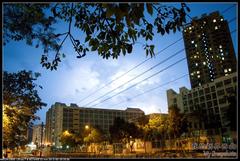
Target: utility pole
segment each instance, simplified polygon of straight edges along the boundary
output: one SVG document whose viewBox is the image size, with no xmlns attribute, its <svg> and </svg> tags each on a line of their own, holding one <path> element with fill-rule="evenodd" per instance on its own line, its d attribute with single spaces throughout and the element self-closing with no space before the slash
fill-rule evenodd
<svg viewBox="0 0 240 161">
<path fill-rule="evenodd" d="M 43 127 L 44 125 L 42 121 L 41 128 L 41 138 L 40 151 L 40 158 L 42 155 L 42 146 L 43 132 Z"/>
</svg>

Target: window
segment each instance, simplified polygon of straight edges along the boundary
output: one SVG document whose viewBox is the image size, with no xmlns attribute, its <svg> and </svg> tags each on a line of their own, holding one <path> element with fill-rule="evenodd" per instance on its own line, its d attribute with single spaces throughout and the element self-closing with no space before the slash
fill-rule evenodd
<svg viewBox="0 0 240 161">
<path fill-rule="evenodd" d="M 209 93 L 210 91 L 210 89 L 209 88 L 205 88 L 205 93 Z"/>
<path fill-rule="evenodd" d="M 201 98 L 200 96 L 200 100 L 202 103 L 205 99 L 203 95 Z"/>
<path fill-rule="evenodd" d="M 215 99 L 216 97 L 216 93 L 212 93 L 212 98 Z"/>
<path fill-rule="evenodd" d="M 215 90 L 215 86 L 211 86 L 210 89 L 211 87 L 211 92 L 214 92 Z"/>
<path fill-rule="evenodd" d="M 231 79 L 226 79 L 228 80 L 224 80 L 224 84 L 227 85 L 227 84 L 231 84 Z"/>
<path fill-rule="evenodd" d="M 206 95 L 206 99 L 209 100 L 211 100 L 211 95 L 209 94 L 210 95 Z"/>
<path fill-rule="evenodd" d="M 207 101 L 207 106 L 208 108 L 212 107 L 212 102 L 210 100 L 208 103 Z"/>
<path fill-rule="evenodd" d="M 214 106 L 217 106 L 218 104 L 217 100 L 214 100 L 213 102 Z"/>
<path fill-rule="evenodd" d="M 195 98 L 194 101 L 196 103 L 198 103 L 199 99 L 197 98 Z"/>
<path fill-rule="evenodd" d="M 216 85 L 217 89 L 218 88 L 223 86 L 223 83 L 221 82 L 217 82 Z"/>
<path fill-rule="evenodd" d="M 204 94 L 203 91 L 204 90 L 199 90 L 199 94 L 200 96 Z"/>
<path fill-rule="evenodd" d="M 190 92 L 188 95 L 188 98 L 192 98 L 192 94 Z"/>
<path fill-rule="evenodd" d="M 196 90 L 193 94 L 194 97 L 197 97 L 198 96 L 198 92 Z"/>
<path fill-rule="evenodd" d="M 220 96 L 224 95 L 225 91 L 224 93 L 224 90 L 219 90 L 218 92 L 217 90 L 217 95 Z"/>
<path fill-rule="evenodd" d="M 205 103 L 201 103 L 200 106 L 201 108 L 205 108 L 206 107 Z"/>
<path fill-rule="evenodd" d="M 234 92 L 234 88 L 232 87 L 228 87 L 230 88 L 226 88 L 226 92 L 229 93 L 233 93 Z"/>
<path fill-rule="evenodd" d="M 223 98 L 219 99 L 219 104 L 223 104 L 226 103 L 226 98 Z"/>
<path fill-rule="evenodd" d="M 189 100 L 189 105 L 192 105 L 193 103 L 193 101 L 191 100 Z"/>
</svg>

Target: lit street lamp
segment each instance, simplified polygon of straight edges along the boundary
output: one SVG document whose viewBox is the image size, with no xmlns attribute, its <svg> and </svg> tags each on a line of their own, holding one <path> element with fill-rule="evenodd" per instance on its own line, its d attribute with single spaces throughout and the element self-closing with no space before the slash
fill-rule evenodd
<svg viewBox="0 0 240 161">
<path fill-rule="evenodd" d="M 89 128 L 89 126 L 87 125 L 85 125 L 85 129 L 88 130 Z"/>
</svg>

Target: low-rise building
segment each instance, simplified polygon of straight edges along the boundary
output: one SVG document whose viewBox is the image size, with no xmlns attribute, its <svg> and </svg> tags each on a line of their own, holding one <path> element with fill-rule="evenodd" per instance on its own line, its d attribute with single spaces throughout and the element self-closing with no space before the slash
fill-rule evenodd
<svg viewBox="0 0 240 161">
<path fill-rule="evenodd" d="M 82 132 L 85 128 L 86 126 L 93 127 L 98 127 L 104 131 L 107 135 L 109 132 L 109 127 L 114 124 L 113 123 L 115 118 L 118 117 L 125 119 L 127 121 L 130 119 L 143 116 L 145 114 L 144 113 L 141 109 L 137 108 L 128 108 L 125 110 L 106 109 L 94 108 L 89 108 L 79 107 L 75 104 L 70 104 L 70 106 L 65 105 L 67 104 L 57 102 L 47 111 L 46 118 L 46 137 L 45 142 L 57 146 L 61 146 L 61 144 L 59 140 L 60 138 L 61 133 L 67 130 L 73 131 L 77 133 Z"/>
</svg>

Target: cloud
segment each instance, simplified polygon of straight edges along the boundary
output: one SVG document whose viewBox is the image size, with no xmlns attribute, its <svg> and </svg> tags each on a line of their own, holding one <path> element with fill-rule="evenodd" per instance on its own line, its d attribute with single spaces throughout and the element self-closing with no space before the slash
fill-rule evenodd
<svg viewBox="0 0 240 161">
<path fill-rule="evenodd" d="M 48 95 L 49 99 L 53 100 L 57 100 L 61 102 L 69 102 L 73 100 L 76 100 L 73 102 L 76 102 L 86 95 L 85 90 L 88 91 L 92 89 L 97 87 L 100 83 L 99 76 L 101 75 L 96 71 L 92 70 L 92 65 L 93 63 L 89 61 L 89 62 L 85 63 L 81 63 L 81 62 L 72 66 L 72 69 L 66 68 L 68 69 L 61 68 L 61 70 L 53 71 L 45 71 L 40 79 L 42 79 L 41 82 L 44 82 L 43 87 L 44 93 Z"/>
</svg>

